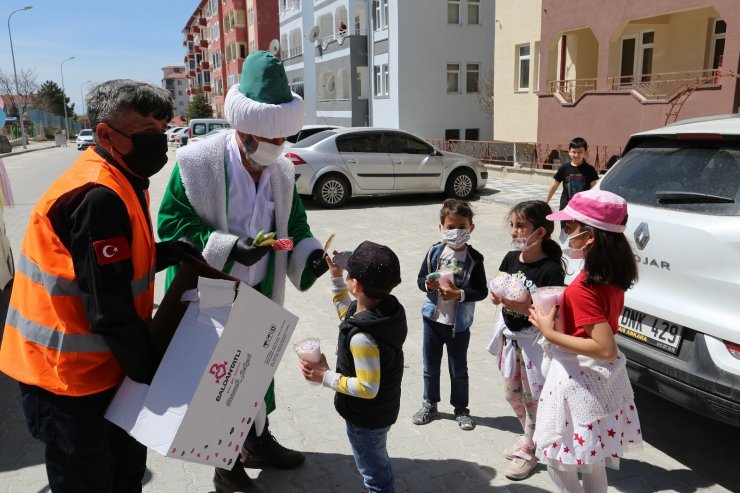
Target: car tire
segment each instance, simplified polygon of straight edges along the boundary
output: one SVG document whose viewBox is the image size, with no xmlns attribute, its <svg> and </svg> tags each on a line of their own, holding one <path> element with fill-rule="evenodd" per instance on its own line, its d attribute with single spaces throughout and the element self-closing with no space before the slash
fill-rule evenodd
<svg viewBox="0 0 740 493">
<path fill-rule="evenodd" d="M 445 190 L 447 196 L 458 199 L 465 200 L 471 197 L 475 191 L 476 187 L 476 178 L 474 173 L 467 169 L 457 169 L 450 174 L 448 178 Z"/>
<path fill-rule="evenodd" d="M 330 174 L 321 177 L 314 186 L 313 193 L 313 199 L 321 206 L 327 208 L 334 208 L 339 207 L 345 203 L 349 198 L 351 192 L 348 181 L 342 176 L 337 174 Z"/>
</svg>

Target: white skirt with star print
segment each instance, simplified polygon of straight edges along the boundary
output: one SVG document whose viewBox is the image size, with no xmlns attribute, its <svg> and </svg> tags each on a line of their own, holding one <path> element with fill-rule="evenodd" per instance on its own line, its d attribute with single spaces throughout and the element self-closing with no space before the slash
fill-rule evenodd
<svg viewBox="0 0 740 493">
<path fill-rule="evenodd" d="M 620 459 L 628 448 L 642 443 L 642 434 L 639 419 L 625 365 L 626 359 L 622 353 L 613 362 L 599 361 L 554 347 L 545 354 L 551 354 L 551 361 L 545 365 L 547 373 L 544 387 L 540 396 L 534 439 L 537 447 L 536 454 L 541 463 L 559 469 L 574 468 L 587 473 L 594 465 L 618 468 Z"/>
</svg>

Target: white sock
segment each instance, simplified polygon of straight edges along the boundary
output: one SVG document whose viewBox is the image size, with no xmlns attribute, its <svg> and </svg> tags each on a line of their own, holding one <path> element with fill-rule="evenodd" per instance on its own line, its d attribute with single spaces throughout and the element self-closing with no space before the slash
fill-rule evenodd
<svg viewBox="0 0 740 493">
<path fill-rule="evenodd" d="M 556 491 L 559 493 L 585 493 L 584 489 L 581 485 L 578 479 L 578 474 L 575 469 L 567 471 L 561 470 L 548 466 L 547 470 L 550 477 L 556 487 Z"/>
<path fill-rule="evenodd" d="M 608 483 L 605 465 L 603 462 L 600 464 L 596 464 L 594 469 L 589 473 L 582 473 L 583 484 L 583 488 L 586 493 L 607 493 Z"/>
</svg>

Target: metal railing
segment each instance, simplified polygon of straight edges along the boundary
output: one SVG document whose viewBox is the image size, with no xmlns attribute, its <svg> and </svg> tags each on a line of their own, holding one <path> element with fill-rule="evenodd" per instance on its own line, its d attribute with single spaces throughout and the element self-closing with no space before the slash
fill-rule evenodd
<svg viewBox="0 0 740 493">
<path fill-rule="evenodd" d="M 586 79 L 554 80 L 547 81 L 547 91 L 551 94 L 558 94 L 562 99 L 571 104 L 576 102 L 584 93 L 596 90 L 597 80 L 594 78 L 588 78 Z"/>
<path fill-rule="evenodd" d="M 303 55 L 303 46 L 297 46 L 299 47 L 292 48 L 288 50 L 282 50 L 281 55 L 281 59 L 285 60 Z"/>
<path fill-rule="evenodd" d="M 646 100 L 670 100 L 689 86 L 704 85 L 720 85 L 720 75 L 718 69 L 699 70 L 645 74 L 638 76 L 617 76 L 608 78 L 608 88 L 613 91 L 621 90 L 632 90 L 638 93 Z"/>
<path fill-rule="evenodd" d="M 570 162 L 568 154 L 568 144 L 562 144 L 535 142 L 476 141 L 453 139 L 426 139 L 430 143 L 441 150 L 462 154 L 476 158 L 487 164 L 494 164 L 533 169 L 546 169 L 555 170 L 562 164 Z M 600 172 L 605 172 L 622 155 L 623 146 L 597 144 L 590 145 L 586 155 L 586 160 Z"/>
</svg>

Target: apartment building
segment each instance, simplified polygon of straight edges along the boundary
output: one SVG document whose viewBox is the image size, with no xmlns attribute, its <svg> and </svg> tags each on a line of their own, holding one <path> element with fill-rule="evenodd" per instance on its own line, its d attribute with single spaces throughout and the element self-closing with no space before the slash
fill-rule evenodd
<svg viewBox="0 0 740 493">
<path fill-rule="evenodd" d="M 166 66 L 162 68 L 163 75 L 162 85 L 171 95 L 173 100 L 175 117 L 184 118 L 186 113 L 187 108 L 189 101 L 189 97 L 187 93 L 188 89 L 188 83 L 187 76 L 185 72 L 185 66 Z"/>
<path fill-rule="evenodd" d="M 186 64 L 189 96 L 201 90 L 208 95 L 216 117 L 223 117 L 224 97 L 229 88 L 239 82 L 244 59 L 250 52 L 268 49 L 271 41 L 278 38 L 279 30 L 277 11 L 277 4 L 275 0 L 201 0 L 183 29 L 183 41 L 186 51 L 184 60 Z"/>
<path fill-rule="evenodd" d="M 482 110 L 478 100 L 479 82 L 485 77 L 492 77 L 493 2 L 474 0 L 429 1 L 425 0 L 279 0 L 281 53 L 293 90 L 304 95 L 307 123 L 325 123 L 349 126 L 371 126 L 401 128 L 431 139 L 490 139 L 492 131 L 491 115 Z"/>
<path fill-rule="evenodd" d="M 740 53 L 740 11 L 736 0 L 655 0 L 648 2 L 627 2 L 596 3 L 585 0 L 542 0 L 537 7 L 512 0 L 498 0 L 497 5 L 496 73 L 500 75 L 495 90 L 494 137 L 512 141 L 532 141 L 532 127 L 536 127 L 536 141 L 543 143 L 567 143 L 574 135 L 581 135 L 594 144 L 622 145 L 630 134 L 683 119 L 708 115 L 739 112 L 740 92 L 737 76 Z M 540 35 L 530 31 L 521 36 L 522 26 L 535 24 L 540 21 Z M 511 128 L 507 119 L 517 107 L 521 108 L 515 128 Z"/>
</svg>

